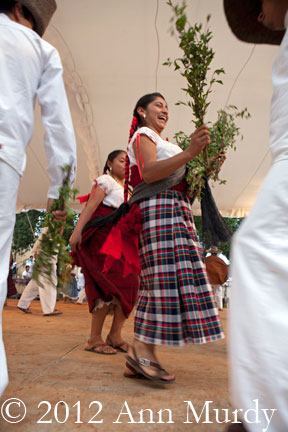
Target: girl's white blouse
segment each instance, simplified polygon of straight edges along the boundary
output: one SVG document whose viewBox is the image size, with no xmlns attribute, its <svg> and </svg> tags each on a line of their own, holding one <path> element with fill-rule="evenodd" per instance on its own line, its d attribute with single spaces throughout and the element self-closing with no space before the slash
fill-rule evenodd
<svg viewBox="0 0 288 432">
<path fill-rule="evenodd" d="M 116 182 L 112 176 L 105 174 L 97 178 L 93 183 L 94 187 L 96 185 L 101 189 L 102 189 L 105 194 L 105 196 L 102 202 L 106 205 L 112 207 L 117 208 L 123 203 L 124 199 L 124 190 L 122 186 L 118 183 Z"/>
</svg>

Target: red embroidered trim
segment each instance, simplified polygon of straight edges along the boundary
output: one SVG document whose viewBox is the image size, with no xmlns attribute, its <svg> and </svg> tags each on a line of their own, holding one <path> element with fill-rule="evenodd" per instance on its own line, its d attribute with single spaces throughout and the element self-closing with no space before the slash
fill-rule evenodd
<svg viewBox="0 0 288 432">
<path fill-rule="evenodd" d="M 139 133 L 136 137 L 136 156 L 137 164 L 139 172 L 139 174 L 142 181 L 143 179 L 140 167 L 139 156 L 140 154 L 140 157 L 142 165 L 142 169 L 144 169 L 144 163 L 142 155 L 140 149 L 140 135 Z"/>
</svg>

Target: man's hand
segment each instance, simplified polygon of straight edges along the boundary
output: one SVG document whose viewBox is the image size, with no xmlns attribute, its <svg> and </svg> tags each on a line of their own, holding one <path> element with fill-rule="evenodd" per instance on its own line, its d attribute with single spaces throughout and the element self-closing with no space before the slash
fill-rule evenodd
<svg viewBox="0 0 288 432">
<path fill-rule="evenodd" d="M 64 211 L 57 210 L 52 212 L 54 216 L 55 221 L 56 220 L 65 221 L 67 216 L 67 213 Z"/>
<path fill-rule="evenodd" d="M 67 213 L 68 212 L 64 211 L 57 210 L 52 212 L 54 217 L 54 220 L 57 221 L 66 221 Z M 52 205 L 54 200 L 52 198 L 48 198 L 47 203 L 47 209 L 46 211 L 48 212 Z M 60 233 L 59 231 L 60 236 L 62 236 L 64 231 L 64 227 L 63 225 L 60 229 Z"/>
<path fill-rule="evenodd" d="M 65 221 L 67 216 L 67 212 L 65 211 L 57 210 L 52 212 L 54 216 L 54 219 L 57 220 L 61 221 Z M 48 212 L 54 202 L 53 198 L 48 198 L 47 203 L 47 210 Z"/>
</svg>

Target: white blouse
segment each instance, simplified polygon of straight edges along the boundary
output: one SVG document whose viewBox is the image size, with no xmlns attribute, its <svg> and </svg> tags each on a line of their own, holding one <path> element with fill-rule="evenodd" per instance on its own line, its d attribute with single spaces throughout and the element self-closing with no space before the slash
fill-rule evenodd
<svg viewBox="0 0 288 432">
<path fill-rule="evenodd" d="M 157 161 L 164 160 L 169 158 L 183 151 L 179 146 L 163 139 L 155 132 L 151 129 L 147 127 L 140 127 L 134 134 L 128 146 L 127 152 L 130 162 L 130 166 L 138 165 L 136 160 L 133 148 L 133 144 L 138 134 L 142 135 L 146 135 L 156 146 L 156 157 Z"/>
<path fill-rule="evenodd" d="M 110 175 L 104 174 L 96 179 L 93 183 L 93 185 L 99 187 L 106 194 L 103 200 L 103 204 L 114 208 L 118 208 L 122 204 L 124 200 L 124 188 L 118 183 Z"/>
</svg>

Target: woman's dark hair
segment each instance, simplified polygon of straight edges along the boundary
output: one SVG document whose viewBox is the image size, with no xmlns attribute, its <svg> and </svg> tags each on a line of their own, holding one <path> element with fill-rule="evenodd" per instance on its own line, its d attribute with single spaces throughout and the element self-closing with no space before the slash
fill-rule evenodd
<svg viewBox="0 0 288 432">
<path fill-rule="evenodd" d="M 140 115 L 138 114 L 137 109 L 140 107 L 146 109 L 148 105 L 152 102 L 158 97 L 163 98 L 161 99 L 165 100 L 164 96 L 161 94 L 157 92 L 155 92 L 153 93 L 147 94 L 141 97 L 138 101 L 135 107 L 133 114 L 133 116 L 137 118 L 138 120 L 139 127 L 143 126 L 142 125 L 142 120 Z"/>
<path fill-rule="evenodd" d="M 140 107 L 146 109 L 148 105 L 152 102 L 158 97 L 159 97 L 165 100 L 164 96 L 157 92 L 147 94 L 141 97 L 138 101 L 134 109 L 132 123 L 130 127 L 129 138 L 128 143 L 131 141 L 132 137 L 138 128 L 142 126 L 142 120 L 140 115 L 138 114 L 137 109 Z M 124 202 L 127 202 L 128 197 L 129 172 L 130 174 L 129 168 L 130 164 L 128 154 L 126 156 L 125 170 L 124 193 Z"/>
<path fill-rule="evenodd" d="M 0 7 L 0 13 L 5 13 L 10 12 L 14 9 L 13 8 L 18 2 L 13 0 L 1 0 Z M 28 20 L 32 20 L 34 24 L 34 20 L 33 16 L 27 8 L 23 5 L 19 2 L 19 4 L 21 4 L 24 18 Z"/>
<path fill-rule="evenodd" d="M 122 153 L 127 153 L 123 150 L 114 150 L 116 151 L 112 151 L 108 156 L 105 165 L 103 169 L 103 174 L 106 174 L 109 169 L 108 162 L 110 162 L 112 163 L 116 157 Z"/>
</svg>

